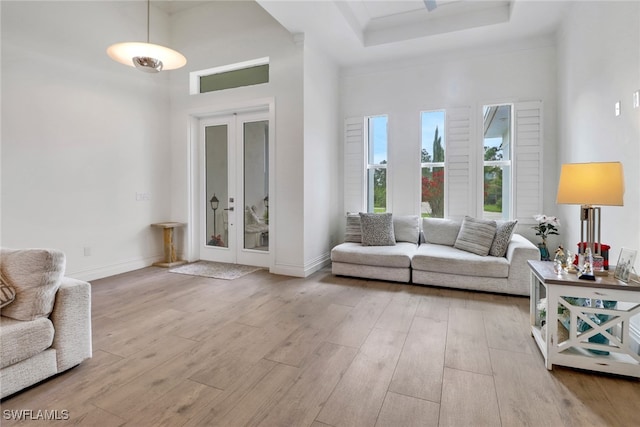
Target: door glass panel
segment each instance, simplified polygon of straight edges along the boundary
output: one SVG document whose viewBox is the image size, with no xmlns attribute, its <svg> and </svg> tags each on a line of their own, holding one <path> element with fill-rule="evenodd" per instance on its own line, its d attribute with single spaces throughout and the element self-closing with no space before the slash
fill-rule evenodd
<svg viewBox="0 0 640 427">
<path fill-rule="evenodd" d="M 268 206 L 269 171 L 268 146 L 268 121 L 248 122 L 244 123 L 243 131 L 244 139 L 244 161 L 243 165 L 244 175 L 244 244 L 245 249 L 268 251 L 269 243 L 268 223 L 269 219 Z"/>
<path fill-rule="evenodd" d="M 205 131 L 205 182 L 206 190 L 205 195 L 206 241 L 208 246 L 228 247 L 228 143 L 228 130 L 227 125 L 219 125 L 215 126 L 206 126 Z"/>
</svg>

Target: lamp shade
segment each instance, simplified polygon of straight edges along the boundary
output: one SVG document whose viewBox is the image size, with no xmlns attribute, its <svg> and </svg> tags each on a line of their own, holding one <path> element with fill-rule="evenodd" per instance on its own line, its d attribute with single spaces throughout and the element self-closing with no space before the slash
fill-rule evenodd
<svg viewBox="0 0 640 427">
<path fill-rule="evenodd" d="M 134 67 L 136 66 L 134 58 L 149 58 L 161 61 L 161 70 L 171 70 L 180 68 L 186 64 L 187 60 L 182 54 L 172 49 L 159 45 L 149 43 L 137 42 L 124 42 L 111 45 L 107 50 L 108 55 L 114 60 L 123 64 Z"/>
<path fill-rule="evenodd" d="M 561 170 L 557 196 L 557 203 L 562 204 L 595 205 L 623 206 L 624 184 L 623 170 L 621 162 L 596 162 L 590 163 L 563 164 Z"/>
</svg>

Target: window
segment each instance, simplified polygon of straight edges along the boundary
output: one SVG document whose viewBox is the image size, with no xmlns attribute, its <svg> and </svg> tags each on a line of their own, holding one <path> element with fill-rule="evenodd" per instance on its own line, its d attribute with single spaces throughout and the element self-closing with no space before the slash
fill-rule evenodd
<svg viewBox="0 0 640 427">
<path fill-rule="evenodd" d="M 200 77 L 200 93 L 203 93 L 259 84 L 269 82 L 269 64 L 257 66 L 203 76 Z"/>
<path fill-rule="evenodd" d="M 484 128 L 483 141 L 483 219 L 508 219 L 512 217 L 511 211 L 512 175 L 512 113 L 513 107 L 510 103 L 505 105 L 489 105 L 483 107 Z"/>
<path fill-rule="evenodd" d="M 421 113 L 421 207 L 420 211 L 422 217 L 444 218 L 445 174 L 445 141 L 444 137 L 445 121 L 445 111 L 430 111 Z"/>
<path fill-rule="evenodd" d="M 269 82 L 269 57 L 264 57 L 239 63 L 231 64 L 204 70 L 196 71 L 190 73 L 190 94 L 196 94 L 261 84 Z"/>
<path fill-rule="evenodd" d="M 387 211 L 387 162 L 388 157 L 387 130 L 388 117 L 385 114 L 380 116 L 371 116 L 366 118 L 367 133 L 366 136 L 366 157 L 367 161 L 366 172 L 366 183 L 365 194 L 366 198 L 367 212 L 373 212 L 378 213 Z"/>
</svg>

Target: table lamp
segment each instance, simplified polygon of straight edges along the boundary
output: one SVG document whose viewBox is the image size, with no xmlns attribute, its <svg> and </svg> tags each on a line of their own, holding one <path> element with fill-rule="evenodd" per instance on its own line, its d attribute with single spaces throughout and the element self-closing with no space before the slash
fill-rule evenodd
<svg viewBox="0 0 640 427">
<path fill-rule="evenodd" d="M 561 170 L 557 196 L 557 204 L 576 204 L 581 205 L 580 213 L 581 229 L 581 242 L 587 242 L 585 248 L 580 245 L 581 251 L 589 247 L 592 253 L 600 256 L 601 250 L 601 214 L 600 208 L 593 205 L 623 206 L 624 184 L 623 170 L 621 162 L 595 162 L 593 163 L 585 163 L 563 164 Z"/>
</svg>

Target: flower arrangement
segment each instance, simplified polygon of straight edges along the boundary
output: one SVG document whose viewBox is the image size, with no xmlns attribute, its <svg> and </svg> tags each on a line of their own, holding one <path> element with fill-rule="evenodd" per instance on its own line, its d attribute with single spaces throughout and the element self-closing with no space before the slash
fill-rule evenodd
<svg viewBox="0 0 640 427">
<path fill-rule="evenodd" d="M 559 235 L 558 228 L 560 225 L 558 218 L 554 216 L 548 216 L 543 214 L 534 215 L 534 219 L 539 223 L 532 228 L 536 231 L 536 235 L 542 237 L 542 243 L 538 244 L 541 254 L 541 259 L 546 261 L 551 260 L 547 246 L 547 237 L 550 235 Z"/>
<path fill-rule="evenodd" d="M 558 228 L 561 225 L 557 217 L 544 215 L 545 214 L 537 214 L 539 215 L 534 215 L 534 219 L 539 222 L 536 226 L 532 227 L 536 232 L 536 236 L 541 236 L 543 242 L 546 246 L 546 240 L 548 235 L 559 235 Z"/>
</svg>

